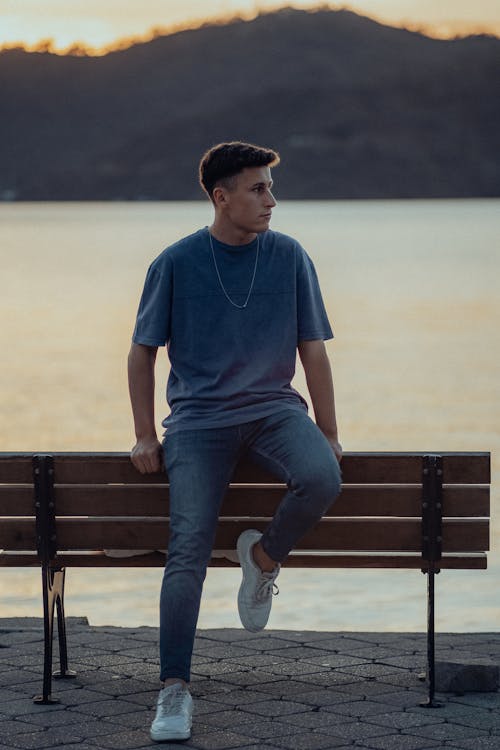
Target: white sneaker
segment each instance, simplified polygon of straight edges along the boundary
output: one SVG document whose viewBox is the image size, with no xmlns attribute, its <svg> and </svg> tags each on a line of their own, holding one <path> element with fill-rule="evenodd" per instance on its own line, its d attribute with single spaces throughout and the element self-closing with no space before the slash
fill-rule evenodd
<svg viewBox="0 0 500 750">
<path fill-rule="evenodd" d="M 261 539 L 262 535 L 258 530 L 247 530 L 239 536 L 237 543 L 237 551 L 243 576 L 238 595 L 238 608 L 240 619 L 245 629 L 253 632 L 257 632 L 263 629 L 267 623 L 270 614 L 275 584 L 275 580 L 281 568 L 278 564 L 272 572 L 263 572 L 254 560 L 252 551 L 253 545 Z"/>
<path fill-rule="evenodd" d="M 193 706 L 193 701 L 188 689 L 180 683 L 174 683 L 160 690 L 157 702 L 156 716 L 151 726 L 150 735 L 152 740 L 157 741 L 182 740 L 190 738 L 191 733 Z"/>
</svg>

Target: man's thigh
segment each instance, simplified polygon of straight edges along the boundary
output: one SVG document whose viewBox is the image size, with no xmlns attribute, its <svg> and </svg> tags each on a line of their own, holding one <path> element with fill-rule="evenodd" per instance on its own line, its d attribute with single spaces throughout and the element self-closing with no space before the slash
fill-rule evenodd
<svg viewBox="0 0 500 750">
<path fill-rule="evenodd" d="M 340 480 L 340 469 L 332 447 L 322 432 L 306 413 L 287 410 L 262 420 L 258 429 L 249 442 L 249 454 L 253 460 L 271 471 L 279 478 L 291 485 L 302 479 L 313 477 L 319 478 L 323 476 L 325 480 L 338 484 Z"/>
<path fill-rule="evenodd" d="M 198 430 L 182 430 L 167 434 L 163 442 L 165 468 L 167 472 L 170 486 L 170 511 L 171 523 L 183 527 L 197 527 L 216 522 L 223 497 L 238 459 L 238 446 L 235 437 L 237 433 L 233 428 Z"/>
</svg>

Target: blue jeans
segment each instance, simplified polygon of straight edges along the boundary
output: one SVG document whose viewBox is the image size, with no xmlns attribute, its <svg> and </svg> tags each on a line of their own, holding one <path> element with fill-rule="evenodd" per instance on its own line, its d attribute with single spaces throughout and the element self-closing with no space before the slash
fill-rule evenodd
<svg viewBox="0 0 500 750">
<path fill-rule="evenodd" d="M 170 483 L 170 534 L 167 559 L 160 596 L 160 679 L 179 678 L 189 682 L 192 653 L 203 585 L 212 550 L 221 503 L 238 461 L 245 455 L 266 468 L 287 484 L 288 489 L 261 539 L 264 551 L 275 561 L 282 562 L 297 542 L 324 514 L 339 494 L 341 481 L 339 465 L 331 447 L 323 434 L 305 412 L 286 410 L 252 422 L 229 427 L 167 432 L 164 442 L 165 463 Z"/>
</svg>

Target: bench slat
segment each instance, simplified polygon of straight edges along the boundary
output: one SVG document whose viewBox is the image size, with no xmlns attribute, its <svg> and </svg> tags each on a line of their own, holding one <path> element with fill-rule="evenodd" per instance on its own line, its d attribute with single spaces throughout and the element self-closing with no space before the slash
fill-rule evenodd
<svg viewBox="0 0 500 750">
<path fill-rule="evenodd" d="M 164 480 L 164 475 L 140 475 L 131 464 L 128 453 L 55 453 L 55 481 L 61 483 L 114 483 L 118 482 L 136 483 L 139 477 L 141 482 L 154 483 Z M 421 482 L 422 456 L 427 454 L 423 452 L 411 453 L 387 453 L 365 453 L 345 454 L 342 463 L 344 481 L 348 483 L 417 483 Z M 444 482 L 458 484 L 468 483 L 485 484 L 490 483 L 490 469 L 489 454 L 479 452 L 454 454 L 440 453 L 443 457 Z M 273 476 L 249 462 L 242 462 L 236 471 L 234 480 L 238 482 L 269 482 Z"/>
<path fill-rule="evenodd" d="M 117 485 L 95 485 L 85 486 L 71 485 L 56 488 L 55 493 L 57 515 L 112 515 L 135 516 L 140 511 L 141 516 L 155 516 L 168 515 L 168 486 L 142 485 L 125 487 Z M 349 515 L 354 516 L 419 516 L 421 512 L 421 486 L 360 486 L 346 485 L 333 507 L 327 512 L 327 516 Z M 265 516 L 271 515 L 282 497 L 284 489 L 282 485 L 259 487 L 231 487 L 222 506 L 222 515 L 230 516 L 251 515 Z M 443 515 L 457 517 L 488 517 L 490 512 L 489 487 L 452 485 L 443 489 Z M 9 487 L 0 485 L 0 516 L 31 516 L 34 512 L 33 487 L 16 485 Z"/>
<path fill-rule="evenodd" d="M 62 483 L 109 483 L 118 482 L 133 483 L 138 481 L 154 483 L 165 480 L 165 475 L 140 475 L 132 465 L 128 453 L 69 453 L 54 453 L 56 481 Z M 421 479 L 421 461 L 426 452 L 408 453 L 387 453 L 346 453 L 341 464 L 345 483 L 419 483 Z M 443 451 L 443 464 L 444 482 L 451 484 L 490 484 L 491 478 L 489 454 L 480 452 L 448 453 Z M 31 453 L 4 453 L 0 454 L 0 483 L 28 483 L 32 480 Z M 272 475 L 249 462 L 242 462 L 235 474 L 235 481 L 241 482 L 256 481 L 263 482 L 272 481 Z"/>
<path fill-rule="evenodd" d="M 422 478 L 422 457 L 430 453 L 373 453 L 366 454 L 360 453 L 352 454 L 346 453 L 342 461 L 342 469 L 343 481 L 347 483 L 404 483 L 420 483 Z M 490 480 L 490 461 L 489 454 L 477 452 L 457 453 L 435 452 L 443 457 L 443 482 L 449 484 L 488 484 Z"/>
<path fill-rule="evenodd" d="M 316 528 L 306 534 L 296 547 L 300 549 L 318 549 L 378 551 L 411 551 L 420 552 L 422 543 L 420 519 L 385 519 L 381 520 L 363 519 L 333 519 L 319 524 Z M 489 549 L 489 523 L 478 519 L 456 521 L 444 519 L 442 528 L 443 538 L 442 547 L 445 552 L 481 552 Z"/>
<path fill-rule="evenodd" d="M 484 454 L 453 454 L 443 457 L 443 482 L 449 484 L 491 484 L 491 472 L 490 453 Z"/>
<path fill-rule="evenodd" d="M 150 485 L 124 489 L 118 486 L 56 488 L 55 496 L 57 513 L 63 515 L 116 515 L 133 516 L 139 513 L 145 516 L 157 516 L 168 515 L 168 490 L 166 486 L 160 487 Z M 325 516 L 421 516 L 421 487 L 355 486 L 347 485 L 335 503 L 327 512 Z M 221 509 L 221 516 L 268 516 L 273 514 L 284 493 L 283 485 L 271 487 L 230 487 Z M 489 516 L 489 491 L 487 487 L 479 486 L 474 487 L 452 486 L 443 489 L 443 513 L 447 516 L 484 517 Z"/>
<path fill-rule="evenodd" d="M 322 555 L 303 552 L 290 555 L 282 566 L 287 567 L 338 568 L 394 568 L 421 569 L 426 566 L 419 555 L 382 554 L 378 555 L 352 555 L 346 554 Z M 111 567 L 163 567 L 166 559 L 164 554 L 156 552 L 150 554 L 120 558 L 110 557 L 100 550 L 87 553 L 63 553 L 57 557 L 57 565 L 76 567 L 90 568 Z M 478 553 L 466 555 L 446 555 L 440 560 L 439 567 L 445 569 L 487 569 L 487 555 Z M 39 567 L 40 563 L 36 554 L 8 552 L 10 553 L 0 553 L 0 567 Z M 210 567 L 238 567 L 236 562 L 217 556 L 210 561 Z"/>
<path fill-rule="evenodd" d="M 421 527 L 419 519 L 341 519 L 323 520 L 299 542 L 297 549 L 309 549 L 347 551 L 421 551 Z M 163 549 L 168 535 L 168 522 L 163 519 L 144 518 L 122 519 L 92 519 L 64 518 L 57 521 L 58 549 L 75 550 L 112 548 L 139 549 L 144 548 Z M 489 549 L 488 520 L 471 519 L 467 520 L 443 520 L 443 552 L 482 552 Z M 15 550 L 29 550 L 35 548 L 35 525 L 33 519 L 4 519 L 0 527 L 0 548 Z M 216 546 L 225 549 L 234 548 L 239 534 L 246 528 L 264 529 L 268 522 L 254 519 L 238 521 L 222 519 L 219 523 L 216 538 Z"/>
<path fill-rule="evenodd" d="M 35 514 L 34 497 L 34 490 L 33 486 L 22 484 L 0 486 L 0 524 L 2 516 L 31 516 Z"/>
<path fill-rule="evenodd" d="M 0 484 L 5 484 L 28 483 L 32 482 L 32 458 L 31 454 L 12 454 L 0 452 Z"/>
<path fill-rule="evenodd" d="M 0 549 L 9 550 L 37 550 L 36 542 L 35 519 L 10 517 L 1 519 L 0 528 Z"/>
</svg>

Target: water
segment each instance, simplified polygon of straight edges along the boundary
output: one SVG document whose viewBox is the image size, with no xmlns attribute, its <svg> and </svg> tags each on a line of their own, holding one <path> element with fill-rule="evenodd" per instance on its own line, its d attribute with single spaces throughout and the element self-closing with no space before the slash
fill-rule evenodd
<svg viewBox="0 0 500 750">
<path fill-rule="evenodd" d="M 272 227 L 296 236 L 314 259 L 336 337 L 328 346 L 334 371 L 339 426 L 344 450 L 491 450 L 493 467 L 492 513 L 494 518 L 488 572 L 443 572 L 437 580 L 438 601 L 437 624 L 440 630 L 500 630 L 499 553 L 500 522 L 496 519 L 500 409 L 500 355 L 499 340 L 500 204 L 498 200 L 456 201 L 283 202 L 275 211 Z M 77 204 L 0 204 L 0 344 L 3 354 L 0 375 L 1 450 L 129 450 L 133 436 L 124 364 L 146 267 L 165 245 L 211 221 L 210 205 L 203 203 Z M 280 577 L 281 596 L 275 598 L 270 628 L 417 630 L 425 629 L 425 579 L 418 571 L 283 571 Z M 155 625 L 161 570 L 131 571 L 68 571 L 66 608 L 69 615 L 87 615 L 93 624 Z M 234 601 L 240 578 L 236 570 L 209 570 L 199 624 L 203 627 L 239 627 Z M 39 571 L 0 569 L 2 616 L 41 615 Z M 158 424 L 165 413 L 164 384 L 168 370 L 165 356 L 160 358 L 156 401 Z M 295 385 L 304 393 L 304 379 L 299 367 Z"/>
</svg>

